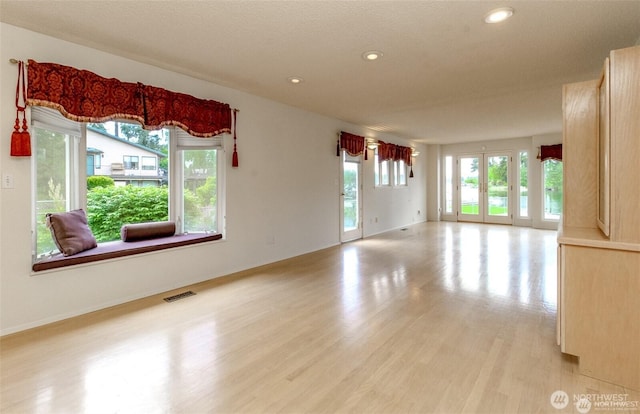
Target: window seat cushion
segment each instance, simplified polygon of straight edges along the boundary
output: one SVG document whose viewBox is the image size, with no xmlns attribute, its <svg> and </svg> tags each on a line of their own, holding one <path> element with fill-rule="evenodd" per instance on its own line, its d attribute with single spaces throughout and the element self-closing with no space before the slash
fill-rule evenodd
<svg viewBox="0 0 640 414">
<path fill-rule="evenodd" d="M 83 251 L 72 256 L 65 256 L 61 253 L 55 254 L 39 261 L 33 264 L 32 268 L 34 272 L 110 259 L 166 249 L 222 239 L 222 234 L 214 233 L 193 233 L 191 234 L 182 234 L 173 236 L 126 242 L 118 241 L 99 243 L 97 247 L 92 249 Z"/>
</svg>

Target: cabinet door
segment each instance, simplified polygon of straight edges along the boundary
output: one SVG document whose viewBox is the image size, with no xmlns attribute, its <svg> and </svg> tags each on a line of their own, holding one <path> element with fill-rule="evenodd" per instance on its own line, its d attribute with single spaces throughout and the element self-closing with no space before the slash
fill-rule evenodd
<svg viewBox="0 0 640 414">
<path fill-rule="evenodd" d="M 610 179 L 610 237 L 612 241 L 640 244 L 640 216 L 638 208 L 640 204 L 640 192 L 638 188 L 638 177 L 640 177 L 640 164 L 637 159 L 640 154 L 640 90 L 640 45 L 629 48 L 612 51 L 610 58 Z"/>
<path fill-rule="evenodd" d="M 599 123 L 598 134 L 598 158 L 597 169 L 598 173 L 597 190 L 598 195 L 597 202 L 597 220 L 598 226 L 606 236 L 609 236 L 610 202 L 610 126 L 609 117 L 610 112 L 609 63 L 608 57 L 605 62 L 598 90 L 598 119 Z"/>
</svg>

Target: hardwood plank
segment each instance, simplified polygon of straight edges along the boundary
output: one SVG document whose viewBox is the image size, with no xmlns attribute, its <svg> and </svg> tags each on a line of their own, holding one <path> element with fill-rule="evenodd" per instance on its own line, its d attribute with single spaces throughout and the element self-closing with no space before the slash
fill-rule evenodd
<svg viewBox="0 0 640 414">
<path fill-rule="evenodd" d="M 579 375 L 575 358 L 563 356 L 555 342 L 556 279 L 556 232 L 506 226 L 443 222 L 420 224 L 291 259 L 1 338 L 0 343 L 0 413 L 130 412 L 135 413 L 238 413 L 365 412 L 369 413 L 504 412 L 556 412 L 549 400 L 553 391 L 564 390 L 570 396 L 585 393 L 627 393 L 630 401 L 640 400 L 638 393 Z M 167 304 L 161 298 L 186 290 L 193 290 L 197 295 Z"/>
</svg>

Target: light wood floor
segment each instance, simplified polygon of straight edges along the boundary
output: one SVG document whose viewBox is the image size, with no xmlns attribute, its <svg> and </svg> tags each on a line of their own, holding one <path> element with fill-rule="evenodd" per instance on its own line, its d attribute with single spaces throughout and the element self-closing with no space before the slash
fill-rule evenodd
<svg viewBox="0 0 640 414">
<path fill-rule="evenodd" d="M 166 304 L 160 295 L 1 338 L 1 413 L 333 413 L 337 412 L 382 413 L 561 413 L 578 412 L 573 403 L 558 411 L 549 401 L 553 391 L 564 390 L 570 397 L 581 394 L 628 394 L 628 401 L 640 400 L 639 394 L 577 374 L 575 358 L 563 356 L 556 345 L 556 232 L 513 227 L 458 223 L 425 223 L 398 230 L 190 287 L 197 295 Z"/>
</svg>

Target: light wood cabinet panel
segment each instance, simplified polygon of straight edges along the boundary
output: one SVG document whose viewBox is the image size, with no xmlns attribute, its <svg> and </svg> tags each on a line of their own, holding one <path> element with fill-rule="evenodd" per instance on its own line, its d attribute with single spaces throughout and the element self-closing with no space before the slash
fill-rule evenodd
<svg viewBox="0 0 640 414">
<path fill-rule="evenodd" d="M 640 46 L 613 51 L 610 58 L 610 94 L 611 162 L 611 239 L 616 241 L 640 243 Z"/>
<path fill-rule="evenodd" d="M 598 127 L 597 116 L 598 80 L 563 85 L 563 113 L 565 121 L 563 127 L 563 169 L 564 173 L 563 188 L 563 199 L 564 225 L 568 227 L 579 227 L 592 228 L 596 226 L 596 192 L 597 166 L 596 161 Z"/>
<path fill-rule="evenodd" d="M 637 297 L 640 290 L 640 252 L 633 252 L 566 245 L 562 247 L 565 262 L 564 291 L 580 294 L 567 294 L 564 301 L 565 343 L 564 352 L 580 357 L 580 370 L 582 374 L 640 390 L 640 302 Z"/>
<path fill-rule="evenodd" d="M 611 52 L 608 65 L 609 83 L 609 95 L 604 100 L 599 89 L 602 79 L 565 85 L 563 89 L 563 148 L 564 210 L 558 233 L 558 319 L 557 334 L 562 352 L 578 356 L 580 373 L 633 389 L 640 390 L 640 161 L 640 46 Z M 598 191 L 604 187 L 599 176 L 598 167 L 607 163 L 609 175 L 609 231 L 603 233 L 603 225 L 598 226 L 598 204 L 603 202 Z M 602 124 L 597 102 L 607 102 L 608 98 L 608 127 Z M 609 148 L 607 161 L 598 158 L 607 152 L 600 150 L 599 138 L 608 133 Z"/>
</svg>

